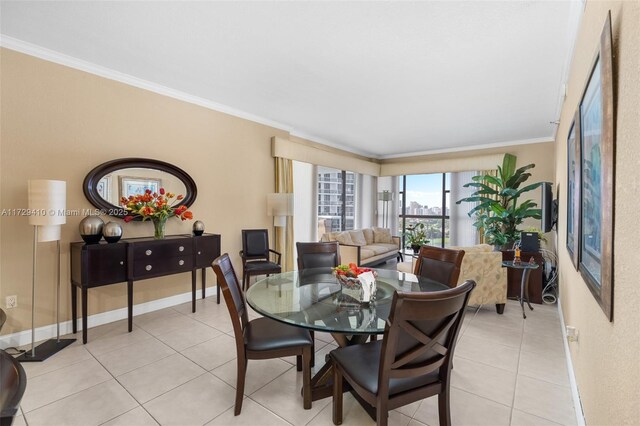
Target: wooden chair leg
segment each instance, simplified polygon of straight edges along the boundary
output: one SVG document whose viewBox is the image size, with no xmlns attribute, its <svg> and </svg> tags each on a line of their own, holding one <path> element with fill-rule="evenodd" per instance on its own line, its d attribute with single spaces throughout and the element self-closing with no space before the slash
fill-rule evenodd
<svg viewBox="0 0 640 426">
<path fill-rule="evenodd" d="M 333 421 L 334 425 L 341 425 L 343 417 L 343 378 L 338 368 L 334 366 L 333 389 Z"/>
<path fill-rule="evenodd" d="M 496 304 L 496 310 L 497 314 L 502 314 L 504 313 L 505 305 L 504 303 L 500 304 Z"/>
<path fill-rule="evenodd" d="M 376 426 L 388 426 L 388 407 L 386 399 L 385 401 L 378 400 L 376 408 Z"/>
<path fill-rule="evenodd" d="M 298 372 L 303 371 L 303 362 L 304 360 L 303 356 L 299 355 L 297 355 L 296 358 L 296 369 Z"/>
<path fill-rule="evenodd" d="M 234 415 L 236 416 L 240 414 L 242 409 L 243 397 L 246 373 L 247 365 L 247 360 L 240 356 L 237 359 L 237 373 L 236 394 Z"/>
<path fill-rule="evenodd" d="M 315 365 L 315 334 L 313 330 L 310 330 L 310 334 L 312 339 L 311 356 L 311 367 L 314 367 Z"/>
<path fill-rule="evenodd" d="M 438 400 L 439 422 L 440 426 L 451 426 L 450 407 L 450 400 L 449 395 L 450 395 L 448 383 L 439 395 L 438 393 Z"/>
<path fill-rule="evenodd" d="M 312 409 L 311 381 L 311 361 L 313 357 L 313 353 L 311 351 L 311 347 L 304 347 L 302 356 L 303 362 L 303 409 Z"/>
</svg>

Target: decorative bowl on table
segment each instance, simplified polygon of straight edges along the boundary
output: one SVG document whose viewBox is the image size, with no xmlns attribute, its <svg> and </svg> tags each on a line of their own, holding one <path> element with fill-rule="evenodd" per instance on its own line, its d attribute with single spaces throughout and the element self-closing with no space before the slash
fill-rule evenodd
<svg viewBox="0 0 640 426">
<path fill-rule="evenodd" d="M 372 272 L 375 278 L 377 276 L 376 272 L 369 268 L 359 268 L 353 262 L 348 265 L 340 265 L 334 268 L 334 273 L 338 281 L 342 286 L 342 293 L 351 296 L 352 298 L 361 302 L 363 298 L 363 291 L 361 282 L 358 277 L 361 274 L 367 272 Z"/>
<path fill-rule="evenodd" d="M 360 289 L 361 285 L 360 280 L 356 277 L 348 277 L 344 275 L 336 274 L 336 277 L 339 282 L 345 287 L 349 288 L 350 289 Z"/>
</svg>

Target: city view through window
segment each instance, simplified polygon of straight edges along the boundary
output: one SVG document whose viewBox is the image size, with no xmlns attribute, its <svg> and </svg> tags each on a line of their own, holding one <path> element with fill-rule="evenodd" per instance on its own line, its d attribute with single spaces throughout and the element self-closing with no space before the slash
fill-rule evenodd
<svg viewBox="0 0 640 426">
<path fill-rule="evenodd" d="M 400 197 L 398 217 L 401 235 L 405 235 L 406 231 L 419 223 L 423 223 L 427 239 L 426 244 L 435 246 L 444 247 L 449 246 L 450 222 L 449 218 L 450 210 L 450 173 L 439 173 L 426 175 L 410 175 L 402 176 L 399 180 L 399 189 Z M 405 239 L 405 246 L 408 244 Z"/>
<path fill-rule="evenodd" d="M 354 229 L 355 223 L 355 198 L 356 184 L 355 173 L 319 166 L 317 175 L 318 187 L 318 235 L 322 235 L 326 232 L 333 232 Z"/>
</svg>

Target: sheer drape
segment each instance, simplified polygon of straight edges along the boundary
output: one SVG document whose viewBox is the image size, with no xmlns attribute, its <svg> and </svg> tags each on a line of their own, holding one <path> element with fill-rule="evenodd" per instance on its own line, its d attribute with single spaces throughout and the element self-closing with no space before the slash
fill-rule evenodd
<svg viewBox="0 0 640 426">
<path fill-rule="evenodd" d="M 294 216 L 286 216 L 286 226 L 282 227 L 275 227 L 275 250 L 282 254 L 281 263 L 283 272 L 294 270 L 293 248 L 294 244 L 293 227 Z M 293 165 L 292 160 L 275 157 L 275 187 L 276 193 L 293 193 L 294 184 L 293 175 Z"/>
<path fill-rule="evenodd" d="M 479 174 L 473 170 L 468 172 L 459 172 L 450 174 L 450 206 L 449 210 L 450 220 L 450 238 L 449 245 L 465 247 L 472 246 L 479 242 L 479 237 L 477 229 L 473 225 L 475 219 L 467 214 L 475 205 L 471 203 L 466 203 L 456 204 L 456 201 L 469 196 L 474 192 L 476 188 L 464 188 L 463 185 L 472 181 L 472 177 Z"/>
</svg>

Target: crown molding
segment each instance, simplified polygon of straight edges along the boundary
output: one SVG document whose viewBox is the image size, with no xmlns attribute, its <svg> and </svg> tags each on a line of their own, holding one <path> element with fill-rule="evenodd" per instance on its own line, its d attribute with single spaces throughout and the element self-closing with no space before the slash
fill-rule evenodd
<svg viewBox="0 0 640 426">
<path fill-rule="evenodd" d="M 225 105 L 215 102 L 136 77 L 86 61 L 69 56 L 46 48 L 5 35 L 0 35 L 0 46 L 12 50 L 85 72 L 152 92 L 233 116 L 285 131 L 290 133 L 294 129 L 290 126 L 267 118 L 259 116 Z"/>
<path fill-rule="evenodd" d="M 478 145 L 458 147 L 433 150 L 424 151 L 381 156 L 380 159 L 383 160 L 403 159 L 407 159 L 412 157 L 430 155 L 469 151 L 507 147 L 512 146 L 556 142 L 553 137 L 549 136 L 549 137 L 536 138 L 521 140 L 500 142 L 496 143 Z"/>
<path fill-rule="evenodd" d="M 376 160 L 407 158 L 415 156 L 438 154 L 476 150 L 555 141 L 549 137 L 471 146 L 387 155 L 377 155 L 337 143 L 296 130 L 292 126 L 259 116 L 222 104 L 177 90 L 86 61 L 12 37 L 0 33 L 0 47 L 15 51 L 115 81 L 206 108 L 212 110 L 288 132 L 291 135 L 333 148 L 370 158 Z"/>
</svg>

